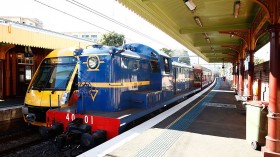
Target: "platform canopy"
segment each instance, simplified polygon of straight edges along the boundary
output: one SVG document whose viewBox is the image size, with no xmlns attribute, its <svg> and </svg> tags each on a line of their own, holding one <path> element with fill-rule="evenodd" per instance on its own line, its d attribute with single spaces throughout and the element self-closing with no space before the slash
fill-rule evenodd
<svg viewBox="0 0 280 157">
<path fill-rule="evenodd" d="M 263 31 L 267 25 L 267 12 L 262 9 L 261 5 L 264 5 L 258 0 L 117 0 L 122 4 L 157 27 L 186 47 L 208 62 L 232 62 L 238 59 L 239 52 L 248 51 L 253 47 L 255 51 L 261 47 L 269 41 L 269 36 L 267 32 Z M 254 44 L 250 42 L 251 34 L 253 33 L 256 39 Z"/>
<path fill-rule="evenodd" d="M 94 42 L 87 40 L 78 38 L 60 33 L 40 28 L 18 23 L 3 19 L 1 20 L 0 18 L 0 48 L 1 46 L 10 45 L 18 45 L 34 47 L 49 49 L 53 49 L 69 47 L 75 46 L 78 47 L 86 47 L 86 46 L 94 44 Z"/>
</svg>

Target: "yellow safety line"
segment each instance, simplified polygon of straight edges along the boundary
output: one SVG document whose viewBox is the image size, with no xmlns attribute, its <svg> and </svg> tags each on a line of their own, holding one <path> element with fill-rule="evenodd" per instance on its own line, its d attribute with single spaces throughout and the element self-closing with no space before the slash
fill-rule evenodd
<svg viewBox="0 0 280 157">
<path fill-rule="evenodd" d="M 174 121 L 166 127 L 164 128 L 167 129 L 171 127 L 171 126 L 184 116 L 189 112 L 202 101 L 205 97 L 209 95 L 210 92 L 206 95 L 199 101 L 188 110 L 185 112 L 179 117 Z"/>
</svg>

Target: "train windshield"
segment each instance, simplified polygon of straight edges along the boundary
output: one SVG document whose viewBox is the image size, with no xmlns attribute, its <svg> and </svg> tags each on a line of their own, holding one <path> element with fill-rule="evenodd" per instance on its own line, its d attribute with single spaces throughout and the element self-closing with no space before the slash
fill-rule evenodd
<svg viewBox="0 0 280 157">
<path fill-rule="evenodd" d="M 76 58 L 74 57 L 61 57 L 59 58 L 48 58 L 44 60 L 39 69 L 32 84 L 31 89 L 44 90 L 65 90 L 72 75 L 75 67 L 76 65 Z"/>
<path fill-rule="evenodd" d="M 201 81 L 201 73 L 198 73 L 194 72 L 194 81 Z"/>
</svg>

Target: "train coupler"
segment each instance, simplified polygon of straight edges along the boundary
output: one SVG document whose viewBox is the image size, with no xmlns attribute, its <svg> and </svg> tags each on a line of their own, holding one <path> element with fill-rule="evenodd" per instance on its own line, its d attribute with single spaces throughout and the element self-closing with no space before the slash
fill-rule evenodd
<svg viewBox="0 0 280 157">
<path fill-rule="evenodd" d="M 42 137 L 46 139 L 50 139 L 56 137 L 58 135 L 63 133 L 64 128 L 62 123 L 55 123 L 49 128 L 50 127 L 40 126 L 39 128 L 39 132 Z"/>
</svg>

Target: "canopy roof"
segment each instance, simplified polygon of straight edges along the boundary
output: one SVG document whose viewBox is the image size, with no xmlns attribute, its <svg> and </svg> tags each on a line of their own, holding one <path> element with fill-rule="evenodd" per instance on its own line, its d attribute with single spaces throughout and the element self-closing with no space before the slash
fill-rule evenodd
<svg viewBox="0 0 280 157">
<path fill-rule="evenodd" d="M 3 20 L 0 24 L 0 45 L 10 44 L 27 46 L 34 47 L 42 48 L 51 49 L 63 48 L 72 46 L 81 47 L 87 47 L 85 46 L 90 45 L 95 44 L 91 41 L 87 40 L 78 38 L 63 34 L 52 31 L 39 28 L 22 24 L 13 22 L 7 20 Z"/>
<path fill-rule="evenodd" d="M 238 59 L 239 53 L 243 51 L 248 51 L 253 48 L 254 52 L 269 41 L 269 37 L 268 33 L 258 33 L 267 26 L 267 19 L 263 23 L 262 20 L 266 17 L 266 13 L 259 4 L 261 2 L 253 2 L 259 0 L 189 0 L 196 6 L 195 10 L 191 11 L 184 0 L 117 0 L 122 4 L 130 9 L 166 33 L 208 62 L 232 62 Z M 256 39 L 254 46 L 250 45 L 248 38 L 250 38 L 249 33 L 252 26 Z"/>
</svg>

